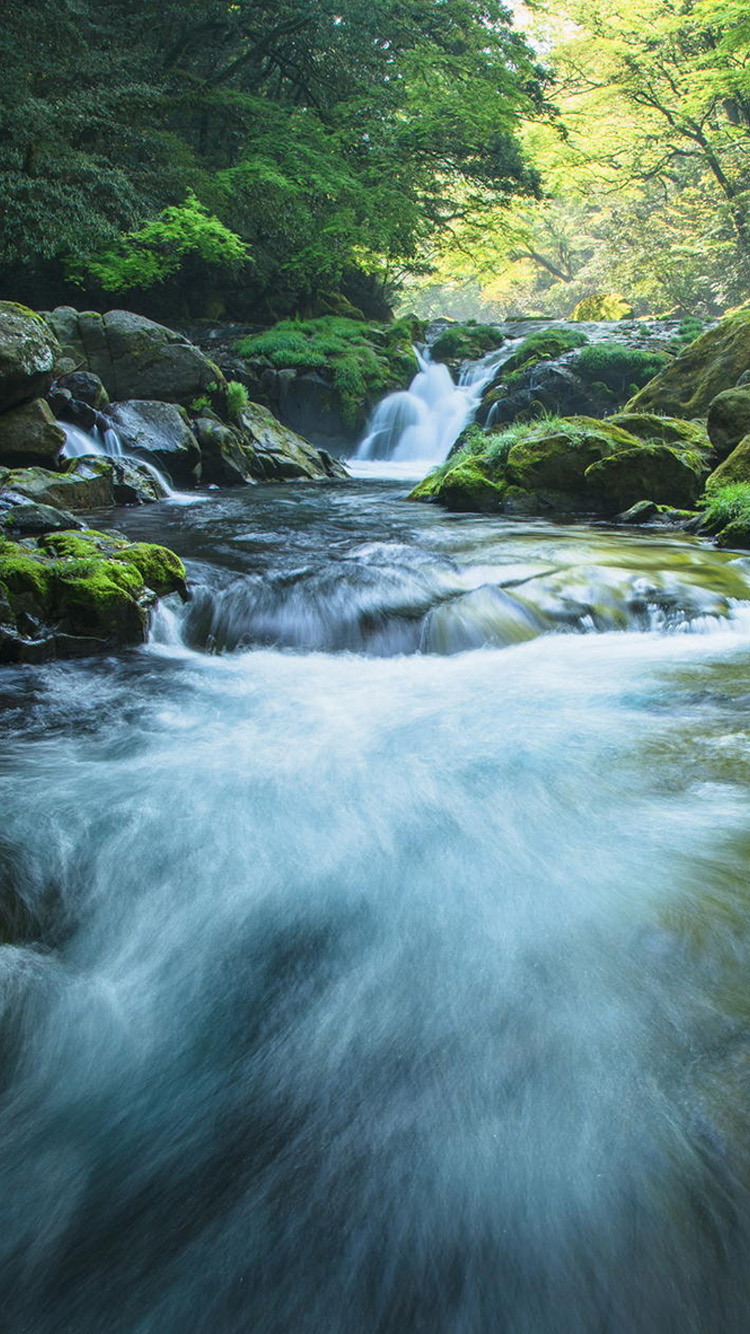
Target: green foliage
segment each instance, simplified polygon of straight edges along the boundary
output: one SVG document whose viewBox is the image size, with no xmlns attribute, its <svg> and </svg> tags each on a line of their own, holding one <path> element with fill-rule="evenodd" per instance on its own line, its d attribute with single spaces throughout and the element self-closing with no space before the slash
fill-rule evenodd
<svg viewBox="0 0 750 1334">
<path fill-rule="evenodd" d="M 227 413 L 230 419 L 237 421 L 249 405 L 249 395 L 245 385 L 237 381 L 229 381 L 226 390 L 226 401 Z"/>
<path fill-rule="evenodd" d="M 356 425 L 361 419 L 366 407 L 390 389 L 396 387 L 416 372 L 416 363 L 409 347 L 410 336 L 414 331 L 413 321 L 405 319 L 393 325 L 379 326 L 338 316 L 326 316 L 305 321 L 291 320 L 282 321 L 269 331 L 238 340 L 237 351 L 244 357 L 268 361 L 275 369 L 315 370 L 329 379 L 339 401 L 344 419 L 348 425 Z"/>
<path fill-rule="evenodd" d="M 418 0 L 338 0 L 242 0 L 229 4 L 203 0 L 110 0 L 4 0 L 0 39 L 0 189 L 3 201 L 0 277 L 4 288 L 22 288 L 34 273 L 58 274 L 62 260 L 81 280 L 119 292 L 157 289 L 188 270 L 182 294 L 208 308 L 218 297 L 198 262 L 213 270 L 254 257 L 232 284 L 224 274 L 222 297 L 247 314 L 336 305 L 339 292 L 360 308 L 365 290 L 384 307 L 383 293 L 405 265 L 416 262 L 422 242 L 465 206 L 467 196 L 498 201 L 539 186 L 523 156 L 518 133 L 523 119 L 541 108 L 544 75 L 500 0 L 443 0 L 435 7 Z M 208 211 L 197 219 L 186 193 L 191 189 Z"/>
<path fill-rule="evenodd" d="M 715 535 L 719 545 L 741 547 L 745 548 L 750 546 L 750 483 L 735 483 L 711 487 L 710 478 L 706 488 L 706 505 L 702 518 L 702 528 L 704 532 Z"/>
<path fill-rule="evenodd" d="M 227 228 L 201 204 L 193 191 L 189 189 L 185 204 L 168 208 L 136 230 L 122 235 L 115 244 L 68 268 L 68 276 L 81 286 L 87 277 L 95 279 L 104 291 L 117 292 L 135 288 L 147 289 L 175 275 L 189 255 L 198 258 L 206 265 L 229 269 L 238 267 L 249 259 L 248 248 L 242 240 Z"/>
<path fill-rule="evenodd" d="M 706 327 L 706 321 L 696 316 L 690 316 L 684 318 L 680 323 L 677 334 L 670 342 L 670 350 L 676 353 L 680 352 L 703 333 Z"/>
<path fill-rule="evenodd" d="M 577 360 L 577 371 L 591 382 L 601 382 L 608 388 L 621 394 L 633 387 L 632 393 L 642 387 L 664 367 L 668 360 L 666 355 L 634 348 L 615 343 L 591 344 L 581 351 Z"/>
</svg>

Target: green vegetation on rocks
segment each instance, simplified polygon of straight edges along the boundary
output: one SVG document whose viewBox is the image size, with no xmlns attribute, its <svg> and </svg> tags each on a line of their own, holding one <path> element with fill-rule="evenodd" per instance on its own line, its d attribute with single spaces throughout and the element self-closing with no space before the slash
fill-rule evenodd
<svg viewBox="0 0 750 1334">
<path fill-rule="evenodd" d="M 702 518 L 702 531 L 714 536 L 718 545 L 722 547 L 736 547 L 750 550 L 750 480 L 741 482 L 707 486 L 706 492 L 707 502 Z M 750 450 L 750 436 L 747 442 Z"/>
<path fill-rule="evenodd" d="M 583 348 L 577 358 L 576 370 L 586 381 L 602 383 L 615 393 L 624 394 L 644 385 L 663 369 L 668 359 L 665 354 L 630 347 L 617 343 L 596 343 Z"/>
<path fill-rule="evenodd" d="M 145 639 L 149 610 L 157 597 L 174 591 L 186 595 L 185 570 L 179 558 L 167 549 L 149 544 L 132 544 L 116 536 L 88 530 L 56 533 L 18 542 L 0 541 L 0 662 L 35 661 L 139 644 Z"/>
<path fill-rule="evenodd" d="M 508 377 L 528 369 L 543 360 L 557 359 L 566 352 L 585 347 L 589 342 L 588 336 L 579 331 L 563 328 L 552 328 L 535 332 L 524 339 L 519 349 L 504 364 L 501 372 L 503 380 L 507 381 Z"/>
<path fill-rule="evenodd" d="M 705 417 L 714 398 L 724 391 L 735 387 L 739 378 L 750 366 L 750 310 L 743 310 L 725 319 L 689 344 L 687 348 L 634 396 L 626 406 L 626 411 L 649 412 L 682 418 Z"/>
<path fill-rule="evenodd" d="M 570 316 L 571 320 L 580 322 L 589 321 L 618 321 L 632 317 L 634 312 L 632 304 L 621 295 L 617 293 L 608 293 L 586 297 L 576 304 Z"/>
<path fill-rule="evenodd" d="M 458 365 L 467 360 L 477 360 L 487 353 L 501 346 L 504 340 L 501 330 L 494 326 L 470 323 L 452 325 L 444 330 L 431 345 L 430 351 L 433 361 Z"/>
</svg>

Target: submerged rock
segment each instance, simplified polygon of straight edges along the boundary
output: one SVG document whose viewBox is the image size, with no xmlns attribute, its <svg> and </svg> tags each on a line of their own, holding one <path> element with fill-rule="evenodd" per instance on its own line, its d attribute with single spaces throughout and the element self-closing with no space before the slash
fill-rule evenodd
<svg viewBox="0 0 750 1334">
<path fill-rule="evenodd" d="M 53 380 L 56 366 L 62 354 L 58 341 L 41 316 L 23 306 L 13 302 L 0 302 L 0 412 L 5 412 L 16 405 L 45 395 Z"/>
<path fill-rule="evenodd" d="M 0 541 L 0 662 L 35 662 L 142 644 L 147 634 L 149 613 L 157 597 L 175 591 L 186 597 L 185 569 L 178 557 L 168 549 L 148 544 L 133 544 L 118 536 L 87 530 L 50 533 L 36 540 Z"/>
</svg>

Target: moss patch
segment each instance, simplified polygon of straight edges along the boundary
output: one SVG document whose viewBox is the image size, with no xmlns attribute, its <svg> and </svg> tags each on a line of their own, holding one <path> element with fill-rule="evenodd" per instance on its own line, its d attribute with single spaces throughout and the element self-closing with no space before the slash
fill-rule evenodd
<svg viewBox="0 0 750 1334">
<path fill-rule="evenodd" d="M 750 365 L 750 310 L 744 310 L 721 321 L 719 325 L 694 340 L 679 356 L 633 397 L 627 405 L 627 411 L 656 413 L 687 419 L 705 416 L 712 400 L 719 393 L 735 386 L 738 378 Z"/>
</svg>

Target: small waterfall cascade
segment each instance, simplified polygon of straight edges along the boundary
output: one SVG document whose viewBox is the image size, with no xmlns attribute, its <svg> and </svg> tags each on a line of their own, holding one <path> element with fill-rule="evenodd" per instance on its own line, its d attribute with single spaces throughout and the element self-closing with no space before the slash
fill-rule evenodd
<svg viewBox="0 0 750 1334">
<path fill-rule="evenodd" d="M 69 423 L 60 421 L 60 425 L 65 432 L 66 442 L 62 452 L 65 458 L 74 459 L 87 456 L 106 457 L 136 464 L 150 474 L 158 485 L 164 498 L 180 504 L 191 504 L 204 498 L 177 491 L 172 486 L 167 476 L 151 462 L 126 452 L 123 447 L 122 441 L 116 429 L 111 426 L 95 426 L 89 432 Z"/>
<path fill-rule="evenodd" d="M 66 422 L 59 422 L 67 438 L 63 451 L 64 457 L 73 458 L 93 455 L 116 458 L 124 458 L 124 453 L 121 440 L 116 430 L 110 426 L 104 427 L 94 426 L 91 431 L 85 431 L 79 427 Z"/>
<path fill-rule="evenodd" d="M 465 363 L 457 385 L 447 366 L 432 361 L 428 349 L 415 349 L 420 369 L 408 389 L 388 395 L 376 408 L 366 435 L 356 451 L 354 462 L 380 461 L 422 467 L 423 471 L 444 461 L 460 433 L 471 420 L 479 404 L 483 390 L 513 349 L 505 347 L 491 352 L 479 361 Z"/>
</svg>

